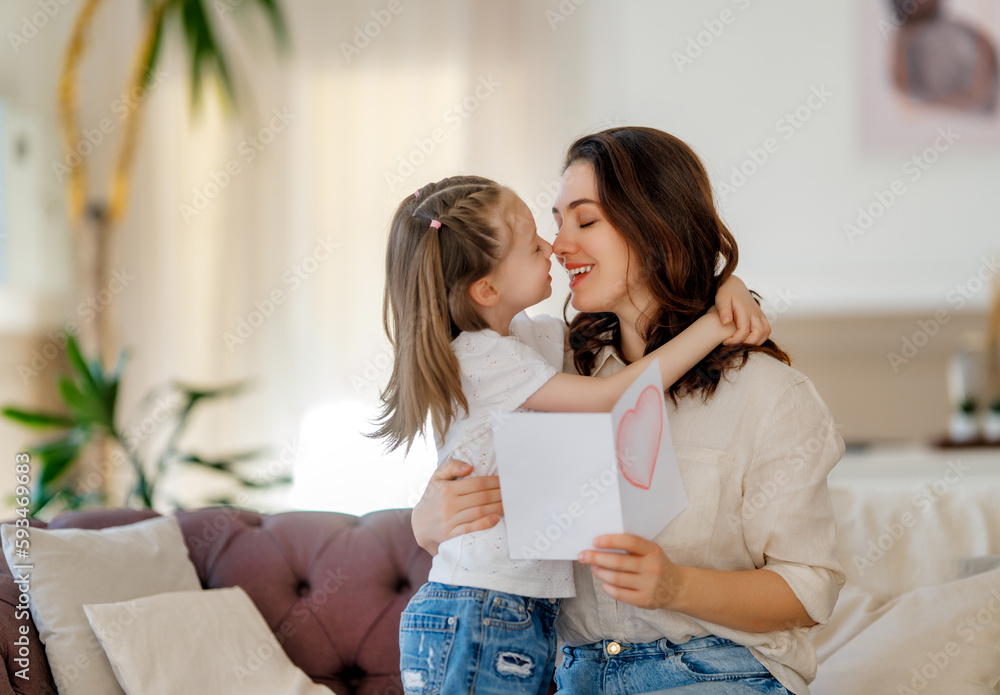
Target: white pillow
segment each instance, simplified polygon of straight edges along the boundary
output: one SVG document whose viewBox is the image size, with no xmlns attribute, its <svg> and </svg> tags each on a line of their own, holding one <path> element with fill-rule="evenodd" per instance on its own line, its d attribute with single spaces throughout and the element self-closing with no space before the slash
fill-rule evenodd
<svg viewBox="0 0 1000 695">
<path fill-rule="evenodd" d="M 83 606 L 85 611 L 113 666 L 119 682 L 128 695 L 189 695 L 193 693 L 210 693 L 214 695 L 330 695 L 330 689 L 312 682 L 306 674 L 291 662 L 251 600 L 240 587 L 205 591 L 169 593 L 113 604 Z"/>
<path fill-rule="evenodd" d="M 15 548 L 17 526 L 6 524 L 0 528 L 3 550 L 9 565 L 32 565 L 27 571 L 32 616 L 45 650 L 59 695 L 112 695 L 122 693 L 111 667 L 84 614 L 83 604 L 122 601 L 167 591 L 201 590 L 201 586 L 177 521 L 171 517 L 160 517 L 133 524 L 100 530 L 68 529 L 51 530 L 30 528 L 27 558 L 17 558 Z M 20 570 L 12 570 L 16 579 Z"/>
<path fill-rule="evenodd" d="M 865 601 L 858 595 L 852 600 L 859 612 L 852 620 L 856 628 L 867 624 L 858 634 L 831 653 L 819 666 L 817 678 L 810 686 L 812 695 L 842 695 L 846 693 L 891 693 L 895 695 L 992 695 L 1000 677 L 1000 573 L 1000 569 L 967 578 L 911 591 L 879 606 L 877 601 Z"/>
<path fill-rule="evenodd" d="M 992 570 L 1000 567 L 1000 555 L 988 555 L 959 558 L 961 577 L 967 577 Z"/>
<path fill-rule="evenodd" d="M 880 600 L 867 590 L 849 581 L 841 590 L 835 607 L 826 627 L 821 630 L 809 633 L 808 637 L 816 650 L 818 663 L 821 665 L 834 653 L 872 624 L 881 614 L 877 610 L 886 604 L 886 600 Z"/>
</svg>

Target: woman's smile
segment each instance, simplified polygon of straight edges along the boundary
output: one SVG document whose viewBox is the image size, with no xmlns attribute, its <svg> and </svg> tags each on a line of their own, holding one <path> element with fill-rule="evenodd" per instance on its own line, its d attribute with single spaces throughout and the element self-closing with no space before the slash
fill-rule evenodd
<svg viewBox="0 0 1000 695">
<path fill-rule="evenodd" d="M 564 267 L 570 279 L 570 289 L 581 283 L 594 268 L 594 264 L 589 264 L 574 262 L 566 262 Z"/>
<path fill-rule="evenodd" d="M 608 221 L 598 201 L 597 183 L 592 166 L 586 162 L 575 162 L 564 171 L 559 191 L 554 202 L 553 213 L 559 231 L 552 248 L 569 276 L 573 308 L 583 312 L 628 311 L 632 305 L 627 279 L 630 273 L 628 245 Z M 634 278 L 633 296 L 641 292 L 641 282 Z M 594 272 L 599 264 L 600 272 Z"/>
</svg>

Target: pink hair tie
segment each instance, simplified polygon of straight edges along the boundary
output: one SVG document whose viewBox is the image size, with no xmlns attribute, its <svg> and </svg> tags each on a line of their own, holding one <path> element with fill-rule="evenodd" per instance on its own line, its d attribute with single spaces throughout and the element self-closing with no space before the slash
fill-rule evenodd
<svg viewBox="0 0 1000 695">
<path fill-rule="evenodd" d="M 417 189 L 414 194 L 415 199 L 416 198 L 419 198 L 421 191 L 421 189 Z"/>
<path fill-rule="evenodd" d="M 430 227 L 436 229 L 440 229 L 442 225 L 440 221 L 435 219 L 430 222 Z"/>
</svg>

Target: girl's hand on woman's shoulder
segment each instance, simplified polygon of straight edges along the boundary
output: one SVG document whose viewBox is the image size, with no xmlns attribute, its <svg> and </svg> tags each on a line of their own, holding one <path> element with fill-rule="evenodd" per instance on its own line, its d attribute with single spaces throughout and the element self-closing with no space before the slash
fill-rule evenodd
<svg viewBox="0 0 1000 695">
<path fill-rule="evenodd" d="M 719 312 L 721 321 L 725 326 L 735 319 L 736 329 L 734 335 L 724 341 L 725 346 L 741 344 L 760 345 L 770 337 L 771 327 L 763 311 L 743 282 L 733 274 L 720 286 L 716 296 L 716 306 Z"/>
</svg>

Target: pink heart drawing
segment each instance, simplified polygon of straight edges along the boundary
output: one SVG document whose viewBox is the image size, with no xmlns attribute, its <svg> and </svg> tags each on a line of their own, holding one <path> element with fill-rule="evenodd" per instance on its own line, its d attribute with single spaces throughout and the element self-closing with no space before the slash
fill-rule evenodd
<svg viewBox="0 0 1000 695">
<path fill-rule="evenodd" d="M 644 389 L 637 400 L 635 408 L 626 412 L 619 423 L 616 441 L 616 449 L 619 466 L 623 475 L 633 486 L 649 490 L 651 483 L 658 453 L 663 424 L 662 397 L 658 388 L 652 385 Z"/>
</svg>

